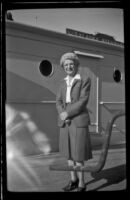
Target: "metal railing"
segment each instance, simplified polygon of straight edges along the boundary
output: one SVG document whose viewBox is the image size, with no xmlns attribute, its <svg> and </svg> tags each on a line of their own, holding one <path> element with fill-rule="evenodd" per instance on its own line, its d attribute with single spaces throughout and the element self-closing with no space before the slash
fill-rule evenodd
<svg viewBox="0 0 130 200">
<path fill-rule="evenodd" d="M 86 165 L 82 167 L 78 166 L 68 166 L 55 164 L 54 166 L 54 164 L 50 165 L 50 170 L 61 171 L 77 171 L 92 172 L 97 173 L 102 170 L 105 164 L 107 156 L 110 143 L 110 140 L 112 132 L 113 125 L 116 119 L 120 117 L 125 115 L 125 111 L 120 111 L 118 112 L 117 112 L 107 124 L 105 136 L 103 145 L 102 147 L 100 156 L 98 161 L 96 165 L 91 165 L 93 164 Z"/>
</svg>

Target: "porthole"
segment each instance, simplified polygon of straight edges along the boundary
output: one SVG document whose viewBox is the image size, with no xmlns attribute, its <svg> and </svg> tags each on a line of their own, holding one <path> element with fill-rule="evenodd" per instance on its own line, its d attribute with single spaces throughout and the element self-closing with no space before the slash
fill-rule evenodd
<svg viewBox="0 0 130 200">
<path fill-rule="evenodd" d="M 53 71 L 53 67 L 50 61 L 46 60 L 45 60 L 41 61 L 41 62 L 39 66 L 40 73 L 44 76 L 49 77 L 47 76 L 52 76 L 54 69 Z"/>
<path fill-rule="evenodd" d="M 121 70 L 115 69 L 113 73 L 113 78 L 115 82 L 119 83 L 122 79 L 122 75 L 120 71 Z"/>
</svg>

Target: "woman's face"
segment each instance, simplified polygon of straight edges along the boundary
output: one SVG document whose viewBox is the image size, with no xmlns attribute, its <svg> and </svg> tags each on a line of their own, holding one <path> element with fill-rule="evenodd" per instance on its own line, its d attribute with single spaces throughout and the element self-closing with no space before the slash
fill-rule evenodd
<svg viewBox="0 0 130 200">
<path fill-rule="evenodd" d="M 74 76 L 76 74 L 77 70 L 78 67 L 76 66 L 73 60 L 66 59 L 64 62 L 63 66 L 65 71 L 67 75 L 72 76 Z"/>
</svg>

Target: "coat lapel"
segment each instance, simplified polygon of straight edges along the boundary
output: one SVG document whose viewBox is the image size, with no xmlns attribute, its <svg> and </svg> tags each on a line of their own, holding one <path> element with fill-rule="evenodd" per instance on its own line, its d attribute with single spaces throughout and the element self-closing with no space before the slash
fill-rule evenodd
<svg viewBox="0 0 130 200">
<path fill-rule="evenodd" d="M 64 103 L 66 100 L 66 94 L 67 88 L 66 79 L 63 83 L 63 95 Z M 71 96 L 71 93 L 75 85 L 79 82 L 81 82 L 81 78 L 76 78 L 73 82 L 70 93 Z"/>
<path fill-rule="evenodd" d="M 79 79 L 75 79 L 72 85 L 71 92 L 72 92 L 73 87 L 79 82 L 81 82 L 81 80 Z"/>
<path fill-rule="evenodd" d="M 62 90 L 63 94 L 63 99 L 65 103 L 66 100 L 66 92 L 67 88 L 66 81 L 64 81 L 63 84 L 63 92 Z"/>
</svg>

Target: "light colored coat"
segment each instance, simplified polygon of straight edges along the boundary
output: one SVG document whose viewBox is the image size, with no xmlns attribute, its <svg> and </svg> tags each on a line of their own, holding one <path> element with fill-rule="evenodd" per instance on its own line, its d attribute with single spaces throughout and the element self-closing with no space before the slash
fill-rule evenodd
<svg viewBox="0 0 130 200">
<path fill-rule="evenodd" d="M 60 132 L 59 149 L 62 155 L 69 159 L 73 160 L 78 162 L 90 159 L 92 158 L 92 154 L 90 137 L 89 132 L 88 126 L 90 123 L 90 119 L 87 107 L 87 105 L 89 98 L 91 82 L 90 78 L 82 77 L 81 78 L 81 79 L 74 80 L 74 81 L 72 85 L 71 92 L 70 97 L 71 95 L 71 104 L 66 105 L 66 92 L 67 86 L 65 80 L 61 83 L 56 99 L 56 104 L 57 110 L 59 114 L 64 111 L 67 111 L 69 117 L 70 123 L 70 125 L 66 125 L 66 123 L 59 118 L 58 119 L 58 125 L 60 128 Z"/>
<path fill-rule="evenodd" d="M 81 77 L 81 79 L 75 79 L 72 85 L 71 92 L 70 97 L 71 95 L 71 104 L 66 108 L 66 101 L 65 103 L 66 97 L 66 92 L 67 86 L 65 81 L 63 80 L 61 83 L 59 90 L 57 94 L 56 101 L 56 105 L 58 113 L 59 114 L 64 111 L 66 110 L 71 121 L 71 123 L 74 123 L 76 127 L 85 127 L 89 125 L 90 123 L 90 119 L 87 107 L 86 106 L 88 102 L 89 98 L 91 82 L 91 78 Z M 62 121 L 59 117 L 58 121 L 58 125 L 61 127 L 65 126 L 64 125 L 64 121 Z"/>
</svg>

